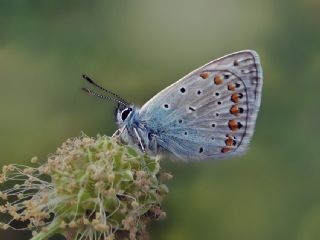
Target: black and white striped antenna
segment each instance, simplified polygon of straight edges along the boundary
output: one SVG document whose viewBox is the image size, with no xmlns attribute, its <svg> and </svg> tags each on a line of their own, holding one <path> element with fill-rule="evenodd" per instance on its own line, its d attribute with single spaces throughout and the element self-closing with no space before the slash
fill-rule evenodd
<svg viewBox="0 0 320 240">
<path fill-rule="evenodd" d="M 89 77 L 87 75 L 83 74 L 82 77 L 88 82 L 94 86 L 107 93 L 108 94 L 112 95 L 110 96 L 108 96 L 102 95 L 91 90 L 87 88 L 83 87 L 82 90 L 89 94 L 106 100 L 113 101 L 126 107 L 129 107 L 130 104 L 128 102 L 118 95 L 109 90 L 106 89 L 95 82 Z"/>
</svg>

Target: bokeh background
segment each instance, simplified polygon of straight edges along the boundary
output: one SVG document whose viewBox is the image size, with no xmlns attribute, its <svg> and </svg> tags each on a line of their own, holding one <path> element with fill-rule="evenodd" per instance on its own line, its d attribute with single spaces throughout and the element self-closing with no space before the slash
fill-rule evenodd
<svg viewBox="0 0 320 240">
<path fill-rule="evenodd" d="M 166 220 L 155 224 L 151 227 L 151 240 L 233 239 L 260 240 L 280 239 L 285 240 L 307 240 L 320 239 L 320 149 L 319 144 L 320 112 L 319 108 L 320 80 L 320 0 L 272 0 L 268 1 L 260 0 L 163 0 L 63 1 L 5 1 L 0 1 L 0 165 L 11 163 L 27 163 L 34 154 L 44 161 L 49 153 L 53 152 L 67 138 L 80 135 L 81 131 L 93 137 L 98 133 L 110 135 L 115 131 L 113 104 L 85 95 L 79 88 L 84 85 L 81 75 L 85 72 L 101 84 L 140 106 L 156 93 L 192 70 L 213 59 L 234 51 L 254 48 L 260 55 L 264 70 L 264 82 L 262 104 L 250 151 L 243 157 L 225 161 L 198 163 L 184 163 L 165 161 L 163 167 L 174 174 L 174 179 L 169 183 L 170 193 L 164 205 L 168 216 Z M 30 233 L 25 232 L 0 231 L 0 239 L 30 239 Z"/>
</svg>

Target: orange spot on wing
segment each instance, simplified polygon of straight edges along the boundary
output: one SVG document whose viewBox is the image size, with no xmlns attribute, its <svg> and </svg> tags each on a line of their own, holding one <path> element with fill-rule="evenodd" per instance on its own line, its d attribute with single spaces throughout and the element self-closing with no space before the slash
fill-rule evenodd
<svg viewBox="0 0 320 240">
<path fill-rule="evenodd" d="M 236 116 L 238 115 L 239 111 L 238 105 L 233 105 L 230 110 L 230 113 Z"/>
<path fill-rule="evenodd" d="M 228 146 L 230 146 L 234 145 L 234 141 L 231 137 L 227 137 L 229 138 L 225 140 L 225 144 Z"/>
<path fill-rule="evenodd" d="M 221 149 L 222 154 L 223 153 L 226 153 L 230 151 L 231 150 L 233 149 L 229 147 L 225 147 Z"/>
<path fill-rule="evenodd" d="M 234 103 L 238 103 L 239 99 L 239 96 L 237 92 L 235 93 L 233 93 L 231 97 L 231 99 Z"/>
<path fill-rule="evenodd" d="M 207 79 L 209 77 L 209 73 L 205 72 L 203 73 L 201 73 L 200 76 L 202 79 Z"/>
<path fill-rule="evenodd" d="M 234 91 L 235 89 L 235 85 L 233 84 L 228 84 L 228 90 L 230 91 Z"/>
<path fill-rule="evenodd" d="M 223 84 L 221 83 L 223 82 L 222 79 L 220 75 L 216 75 L 214 78 L 214 83 L 217 85 Z"/>
<path fill-rule="evenodd" d="M 229 127 L 232 131 L 236 131 L 238 128 L 238 122 L 237 124 L 236 120 L 229 120 L 228 125 Z"/>
</svg>

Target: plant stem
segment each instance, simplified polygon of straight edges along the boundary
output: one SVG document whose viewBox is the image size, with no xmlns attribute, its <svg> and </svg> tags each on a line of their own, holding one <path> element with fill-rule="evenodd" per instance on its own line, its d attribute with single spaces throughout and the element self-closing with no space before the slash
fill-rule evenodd
<svg viewBox="0 0 320 240">
<path fill-rule="evenodd" d="M 29 240 L 46 240 L 54 234 L 55 234 L 60 225 L 62 220 L 58 217 L 46 228 L 49 230 L 45 231 L 42 231 L 38 234 Z"/>
</svg>

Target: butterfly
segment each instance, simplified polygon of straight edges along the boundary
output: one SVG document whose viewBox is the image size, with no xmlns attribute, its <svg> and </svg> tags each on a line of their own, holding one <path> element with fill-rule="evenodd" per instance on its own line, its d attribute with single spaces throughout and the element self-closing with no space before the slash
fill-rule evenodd
<svg viewBox="0 0 320 240">
<path fill-rule="evenodd" d="M 129 103 L 116 94 L 100 86 L 87 76 L 83 76 L 87 81 L 107 93 L 106 97 L 86 88 L 82 88 L 88 93 L 108 100 L 112 100 L 118 103 L 116 111 L 116 122 L 119 128 L 114 135 L 118 136 L 122 141 L 150 155 L 156 155 L 165 153 L 184 160 L 199 160 L 222 159 L 243 154 L 246 150 L 253 135 L 258 112 L 260 107 L 263 79 L 259 56 L 255 51 L 245 50 L 227 55 L 212 61 L 195 70 L 158 93 L 140 108 Z"/>
</svg>

